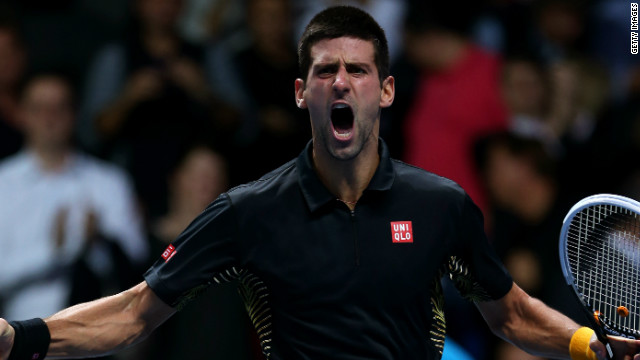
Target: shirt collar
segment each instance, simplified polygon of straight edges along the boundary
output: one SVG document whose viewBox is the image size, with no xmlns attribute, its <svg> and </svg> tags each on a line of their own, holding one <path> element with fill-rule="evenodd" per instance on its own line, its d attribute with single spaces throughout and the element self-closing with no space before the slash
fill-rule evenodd
<svg viewBox="0 0 640 360">
<path fill-rule="evenodd" d="M 309 209 L 313 212 L 329 202 L 335 202 L 336 196 L 329 191 L 320 180 L 313 166 L 312 155 L 312 141 L 309 141 L 302 153 L 297 157 L 297 167 L 299 171 L 298 181 Z M 383 140 L 379 137 L 378 146 L 378 151 L 380 158 L 380 162 L 374 174 L 363 195 L 370 191 L 382 191 L 389 190 L 392 186 L 395 174 L 387 146 Z"/>
</svg>

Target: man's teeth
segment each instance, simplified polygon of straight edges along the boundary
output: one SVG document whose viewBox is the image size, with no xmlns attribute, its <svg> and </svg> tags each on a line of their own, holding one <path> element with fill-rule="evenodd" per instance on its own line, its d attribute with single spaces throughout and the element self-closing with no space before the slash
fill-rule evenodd
<svg viewBox="0 0 640 360">
<path fill-rule="evenodd" d="M 333 109 L 341 109 L 350 107 L 346 104 L 338 103 L 340 104 L 335 104 L 333 107 Z"/>
<path fill-rule="evenodd" d="M 351 131 L 344 133 L 340 133 L 336 131 L 334 131 L 334 134 L 337 138 L 342 139 L 348 139 L 351 135 Z"/>
</svg>

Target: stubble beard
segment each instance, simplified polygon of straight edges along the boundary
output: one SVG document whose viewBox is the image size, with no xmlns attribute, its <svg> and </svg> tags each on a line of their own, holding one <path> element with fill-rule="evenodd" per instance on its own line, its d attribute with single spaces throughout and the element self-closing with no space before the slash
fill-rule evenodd
<svg viewBox="0 0 640 360">
<path fill-rule="evenodd" d="M 373 130 L 372 127 L 364 129 L 359 129 L 359 130 L 348 146 L 343 146 L 333 137 L 333 130 L 329 124 L 319 134 L 319 140 L 329 155 L 336 160 L 343 161 L 349 161 L 357 158 L 362 151 L 372 135 Z"/>
</svg>

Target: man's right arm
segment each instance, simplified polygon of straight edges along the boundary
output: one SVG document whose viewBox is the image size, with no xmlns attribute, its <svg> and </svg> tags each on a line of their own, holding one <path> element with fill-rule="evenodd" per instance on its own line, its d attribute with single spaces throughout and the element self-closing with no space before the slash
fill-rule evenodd
<svg viewBox="0 0 640 360">
<path fill-rule="evenodd" d="M 45 320 L 51 335 L 51 341 L 46 358 L 67 358 L 90 357 L 113 353 L 132 345 L 142 340 L 158 326 L 175 313 L 175 309 L 164 303 L 151 289 L 145 281 L 119 294 L 73 306 L 57 313 Z M 13 344 L 14 332 L 5 321 L 0 321 L 0 360 L 7 360 Z"/>
</svg>

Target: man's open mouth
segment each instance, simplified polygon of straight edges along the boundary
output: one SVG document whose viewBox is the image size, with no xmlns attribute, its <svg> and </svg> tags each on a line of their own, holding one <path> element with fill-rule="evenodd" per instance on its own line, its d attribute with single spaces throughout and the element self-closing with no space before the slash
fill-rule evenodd
<svg viewBox="0 0 640 360">
<path fill-rule="evenodd" d="M 346 104 L 341 103 L 333 105 L 331 112 L 331 121 L 335 137 L 340 140 L 348 140 L 352 137 L 353 133 L 354 118 L 352 110 L 350 106 Z"/>
</svg>

